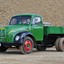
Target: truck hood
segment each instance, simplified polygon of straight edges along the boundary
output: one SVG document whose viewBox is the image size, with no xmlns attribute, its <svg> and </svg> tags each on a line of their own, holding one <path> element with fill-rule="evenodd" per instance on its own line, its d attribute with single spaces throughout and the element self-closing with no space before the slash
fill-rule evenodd
<svg viewBox="0 0 64 64">
<path fill-rule="evenodd" d="M 10 25 L 5 27 L 7 33 L 15 32 L 24 31 L 28 31 L 29 27 L 29 25 Z"/>
</svg>

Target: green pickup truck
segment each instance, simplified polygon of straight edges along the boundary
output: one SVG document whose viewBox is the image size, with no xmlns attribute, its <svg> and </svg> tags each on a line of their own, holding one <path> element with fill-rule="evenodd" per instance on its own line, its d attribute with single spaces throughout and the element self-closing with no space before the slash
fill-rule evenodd
<svg viewBox="0 0 64 64">
<path fill-rule="evenodd" d="M 53 26 L 49 23 L 47 22 L 43 22 L 43 17 L 41 15 L 35 14 L 21 14 L 19 15 L 13 16 L 10 21 L 8 26 L 1 27 L 0 30 L 0 52 L 4 52 L 9 48 L 13 46 L 14 46 L 18 49 L 19 49 L 21 53 L 26 54 L 28 54 L 32 52 L 33 50 L 33 48 L 35 48 L 39 51 L 45 51 L 46 49 L 47 48 L 55 46 L 56 50 L 59 51 L 64 51 L 64 27 L 62 26 Z"/>
</svg>

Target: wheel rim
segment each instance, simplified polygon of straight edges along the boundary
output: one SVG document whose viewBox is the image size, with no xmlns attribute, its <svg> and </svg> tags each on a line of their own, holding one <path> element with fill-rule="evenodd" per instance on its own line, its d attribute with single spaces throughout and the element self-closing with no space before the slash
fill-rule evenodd
<svg viewBox="0 0 64 64">
<path fill-rule="evenodd" d="M 26 52 L 30 52 L 32 50 L 32 46 L 33 46 L 31 41 L 30 40 L 26 40 L 24 46 L 25 53 Z"/>
</svg>

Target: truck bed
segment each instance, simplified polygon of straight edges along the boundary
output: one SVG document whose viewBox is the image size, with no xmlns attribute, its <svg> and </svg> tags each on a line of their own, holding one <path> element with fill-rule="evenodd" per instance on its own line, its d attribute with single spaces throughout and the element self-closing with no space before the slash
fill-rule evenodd
<svg viewBox="0 0 64 64">
<path fill-rule="evenodd" d="M 64 34 L 64 27 L 60 26 L 44 26 L 44 33 L 45 35 L 52 34 Z"/>
</svg>

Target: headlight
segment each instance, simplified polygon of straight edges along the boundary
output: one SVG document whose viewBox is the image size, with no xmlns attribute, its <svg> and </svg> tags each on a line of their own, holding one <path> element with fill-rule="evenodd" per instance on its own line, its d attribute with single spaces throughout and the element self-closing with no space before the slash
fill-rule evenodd
<svg viewBox="0 0 64 64">
<path fill-rule="evenodd" d="M 20 36 L 16 36 L 15 39 L 17 42 L 19 40 Z"/>
</svg>

